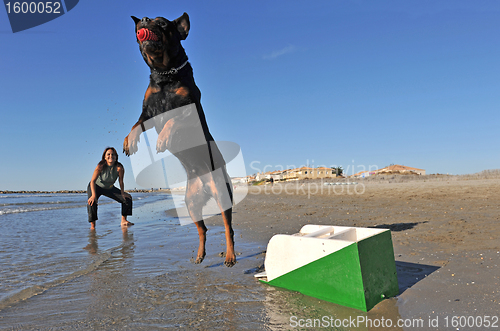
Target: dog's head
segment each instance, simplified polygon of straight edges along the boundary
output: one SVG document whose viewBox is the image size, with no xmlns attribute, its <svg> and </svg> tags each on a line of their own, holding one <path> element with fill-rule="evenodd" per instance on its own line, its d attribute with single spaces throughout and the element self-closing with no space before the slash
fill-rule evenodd
<svg viewBox="0 0 500 331">
<path fill-rule="evenodd" d="M 142 55 L 147 64 L 153 69 L 162 70 L 167 70 L 180 63 L 174 63 L 183 60 L 186 56 L 184 50 L 181 45 L 181 40 L 185 40 L 189 32 L 190 26 L 188 14 L 184 13 L 182 16 L 172 21 L 170 21 L 162 17 L 158 17 L 154 19 L 146 17 L 139 19 L 133 16 L 132 17 L 135 23 L 136 38 Z"/>
</svg>

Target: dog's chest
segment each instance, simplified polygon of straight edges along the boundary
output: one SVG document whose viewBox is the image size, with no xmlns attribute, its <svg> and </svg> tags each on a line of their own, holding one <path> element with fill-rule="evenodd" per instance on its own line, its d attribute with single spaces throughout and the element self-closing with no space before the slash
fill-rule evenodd
<svg viewBox="0 0 500 331">
<path fill-rule="evenodd" d="M 164 113 L 170 110 L 178 108 L 189 104 L 193 102 L 186 88 L 174 86 L 175 87 L 164 87 L 159 92 L 153 93 L 146 99 L 144 101 L 149 117 L 153 117 L 160 114 Z"/>
</svg>

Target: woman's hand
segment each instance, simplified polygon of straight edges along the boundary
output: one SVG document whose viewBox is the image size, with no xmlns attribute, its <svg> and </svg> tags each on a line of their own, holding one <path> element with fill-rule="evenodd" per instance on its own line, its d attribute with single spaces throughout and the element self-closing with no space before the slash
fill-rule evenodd
<svg viewBox="0 0 500 331">
<path fill-rule="evenodd" d="M 125 192 L 122 192 L 122 196 L 124 199 L 125 200 L 128 198 L 132 199 L 131 195 Z"/>
<path fill-rule="evenodd" d="M 91 207 L 95 201 L 95 196 L 93 195 L 88 199 L 88 203 Z"/>
</svg>

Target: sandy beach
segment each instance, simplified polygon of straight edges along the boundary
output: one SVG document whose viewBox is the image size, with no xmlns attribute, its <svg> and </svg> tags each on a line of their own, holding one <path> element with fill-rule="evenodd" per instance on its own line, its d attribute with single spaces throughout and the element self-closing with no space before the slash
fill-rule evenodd
<svg viewBox="0 0 500 331">
<path fill-rule="evenodd" d="M 282 184 L 251 186 L 247 197 L 234 208 L 234 225 L 241 235 L 242 239 L 260 243 L 265 247 L 270 238 L 275 234 L 290 234 L 298 232 L 304 224 L 313 224 L 387 228 L 391 229 L 400 290 L 400 296 L 382 302 L 373 308 L 366 316 L 373 318 L 421 320 L 420 329 L 442 329 L 460 327 L 460 318 L 464 327 L 465 317 L 469 318 L 469 326 L 485 326 L 488 319 L 499 327 L 500 293 L 500 178 L 480 179 L 474 177 L 446 176 L 433 176 L 402 180 L 395 176 L 376 180 L 356 180 L 358 185 L 344 185 L 328 186 L 319 180 L 314 180 Z M 315 304 L 336 316 L 358 316 L 359 312 L 323 302 Z M 215 224 L 222 224 L 215 216 L 211 221 Z M 312 316 L 303 315 L 298 318 L 308 319 Z M 468 316 L 474 316 L 474 322 Z"/>
</svg>

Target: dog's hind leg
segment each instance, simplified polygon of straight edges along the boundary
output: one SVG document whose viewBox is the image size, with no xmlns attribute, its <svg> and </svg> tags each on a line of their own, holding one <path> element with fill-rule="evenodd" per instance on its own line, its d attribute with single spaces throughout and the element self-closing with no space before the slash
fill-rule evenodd
<svg viewBox="0 0 500 331">
<path fill-rule="evenodd" d="M 226 249 L 226 258 L 224 264 L 228 267 L 233 267 L 236 263 L 236 257 L 234 249 L 234 232 L 232 228 L 232 207 L 223 211 L 222 215 L 225 227 Z"/>
<path fill-rule="evenodd" d="M 209 198 L 206 193 L 203 189 L 203 183 L 200 177 L 188 180 L 185 199 L 186 205 L 190 216 L 197 228 L 199 236 L 199 246 L 195 263 L 197 264 L 201 263 L 204 259 L 206 255 L 205 245 L 206 241 L 206 235 L 207 229 L 204 223 L 203 219 L 202 210 Z"/>
<path fill-rule="evenodd" d="M 199 236 L 199 246 L 196 259 L 194 264 L 200 264 L 204 259 L 206 255 L 205 245 L 206 241 L 206 235 L 207 229 L 205 225 L 203 220 L 200 221 L 196 222 L 195 223 L 195 224 L 197 228 Z"/>
<path fill-rule="evenodd" d="M 210 184 L 210 188 L 218 206 L 221 211 L 221 213 L 224 223 L 225 228 L 226 250 L 226 258 L 224 264 L 228 267 L 233 267 L 236 263 L 236 257 L 234 249 L 234 232 L 232 226 L 232 209 L 233 199 L 232 184 L 224 166 L 213 172 Z"/>
</svg>

